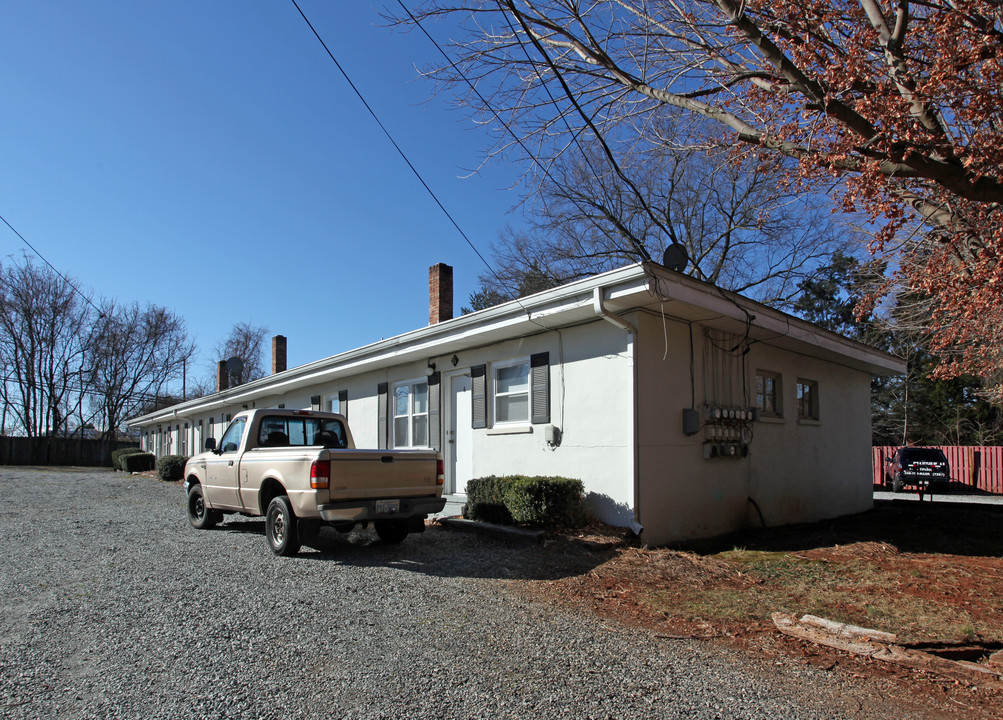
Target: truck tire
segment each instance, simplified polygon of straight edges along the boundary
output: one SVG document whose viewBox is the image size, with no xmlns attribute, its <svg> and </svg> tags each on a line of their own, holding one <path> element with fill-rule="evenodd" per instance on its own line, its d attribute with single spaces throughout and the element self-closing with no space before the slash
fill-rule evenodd
<svg viewBox="0 0 1003 720">
<path fill-rule="evenodd" d="M 407 520 L 394 519 L 392 520 L 378 520 L 374 521 L 375 530 L 378 536 L 383 542 L 391 544 L 399 544 L 407 537 L 408 533 Z"/>
<path fill-rule="evenodd" d="M 276 555 L 285 556 L 293 556 L 300 550 L 300 544 L 296 518 L 293 512 L 287 496 L 281 495 L 272 499 L 268 506 L 266 513 L 266 536 L 272 550 Z"/>
<path fill-rule="evenodd" d="M 187 511 L 190 524 L 197 529 L 209 529 L 213 527 L 221 521 L 223 517 L 222 513 L 216 510 L 206 508 L 202 489 L 199 484 L 195 484 L 189 490 L 187 498 Z"/>
<path fill-rule="evenodd" d="M 904 486 L 904 481 L 899 477 L 894 477 L 892 482 L 893 486 L 893 492 L 898 493 L 903 492 Z"/>
</svg>

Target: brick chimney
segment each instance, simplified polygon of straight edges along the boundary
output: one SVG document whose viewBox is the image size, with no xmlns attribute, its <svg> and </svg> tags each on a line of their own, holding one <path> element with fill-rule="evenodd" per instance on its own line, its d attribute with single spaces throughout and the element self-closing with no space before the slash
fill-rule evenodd
<svg viewBox="0 0 1003 720">
<path fill-rule="evenodd" d="M 272 374 L 280 373 L 287 369 L 287 338 L 281 335 L 277 335 L 272 338 Z"/>
<path fill-rule="evenodd" d="M 429 324 L 436 324 L 453 318 L 453 267 L 443 263 L 439 263 L 429 268 Z"/>
<path fill-rule="evenodd" d="M 228 389 L 229 385 L 229 374 L 226 360 L 220 360 L 217 365 L 217 392 L 218 392 Z"/>
</svg>

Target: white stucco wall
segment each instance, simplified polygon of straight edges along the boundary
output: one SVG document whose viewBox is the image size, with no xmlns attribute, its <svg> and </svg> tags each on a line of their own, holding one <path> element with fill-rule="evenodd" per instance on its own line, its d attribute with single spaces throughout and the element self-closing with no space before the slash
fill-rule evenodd
<svg viewBox="0 0 1003 720">
<path fill-rule="evenodd" d="M 564 476 L 583 480 L 591 512 L 601 519 L 614 524 L 628 525 L 634 520 L 633 452 L 633 357 L 629 334 L 599 319 L 579 326 L 541 333 L 458 353 L 455 367 L 451 362 L 453 353 L 304 387 L 285 394 L 260 395 L 246 407 L 310 408 L 312 396 L 320 395 L 322 409 L 327 409 L 327 398 L 345 390 L 349 396 L 344 408 L 357 447 L 378 447 L 378 385 L 425 377 L 429 361 L 442 372 L 440 414 L 441 438 L 446 439 L 449 396 L 448 374 L 469 373 L 471 366 L 486 365 L 489 380 L 494 366 L 543 352 L 549 353 L 551 425 L 561 429 L 561 443 L 553 447 L 546 442 L 543 423 L 508 429 L 488 423 L 488 428 L 471 430 L 467 436 L 472 444 L 472 477 L 515 474 Z M 213 408 L 211 412 L 193 411 L 159 425 L 174 428 L 176 424 L 195 426 L 201 420 L 205 429 L 203 436 L 221 438 L 226 426 L 225 416 L 243 410 L 243 403 Z M 489 419 L 492 383 L 488 380 Z M 156 431 L 155 423 L 145 430 Z"/>
<path fill-rule="evenodd" d="M 867 373 L 771 347 L 767 342 L 755 343 L 743 359 L 748 406 L 755 406 L 755 379 L 757 368 L 781 374 L 783 419 L 752 422 L 748 458 L 703 459 L 704 432 L 689 437 L 683 433 L 683 409 L 691 406 L 689 327 L 687 323 L 665 319 L 647 313 L 639 317 L 639 446 L 641 523 L 644 527 L 643 539 L 651 545 L 719 535 L 761 523 L 752 498 L 769 526 L 805 522 L 863 511 L 871 507 L 870 448 L 870 377 Z M 818 381 L 819 422 L 797 420 L 795 385 L 798 378 Z M 696 406 L 701 409 L 705 402 L 703 327 L 693 324 L 693 374 Z M 668 354 L 662 337 L 668 336 Z"/>
<path fill-rule="evenodd" d="M 626 526 L 633 520 L 633 450 L 632 411 L 633 361 L 627 333 L 605 322 L 597 320 L 580 326 L 495 345 L 464 354 L 459 365 L 488 363 L 488 377 L 493 364 L 541 352 L 550 352 L 551 424 L 561 429 L 561 443 L 553 448 L 544 439 L 544 425 L 534 425 L 530 433 L 498 434 L 500 427 L 473 430 L 473 476 L 520 474 L 564 476 L 583 480 L 589 506 L 594 515 L 607 522 Z"/>
</svg>

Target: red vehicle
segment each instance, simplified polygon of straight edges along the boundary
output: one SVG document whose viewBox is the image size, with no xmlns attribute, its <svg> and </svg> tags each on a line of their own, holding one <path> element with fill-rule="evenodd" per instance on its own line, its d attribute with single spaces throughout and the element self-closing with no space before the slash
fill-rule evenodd
<svg viewBox="0 0 1003 720">
<path fill-rule="evenodd" d="M 946 490 L 950 480 L 950 470 L 948 461 L 942 450 L 935 448 L 913 447 L 904 447 L 896 450 L 892 457 L 886 461 L 884 486 L 896 492 L 902 492 L 908 485 L 920 491 L 931 490 L 933 485 L 937 485 L 942 491 Z"/>
</svg>

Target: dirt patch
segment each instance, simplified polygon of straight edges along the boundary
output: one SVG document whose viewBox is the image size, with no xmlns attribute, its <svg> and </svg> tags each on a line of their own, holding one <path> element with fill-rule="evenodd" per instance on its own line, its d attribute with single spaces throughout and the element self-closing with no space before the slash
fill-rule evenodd
<svg viewBox="0 0 1003 720">
<path fill-rule="evenodd" d="M 582 552 L 607 556 L 582 574 L 522 583 L 523 590 L 601 616 L 644 627 L 665 638 L 692 638 L 721 643 L 769 658 L 782 657 L 875 683 L 875 689 L 892 687 L 940 712 L 964 710 L 966 718 L 999 717 L 1000 692 L 973 684 L 860 658 L 778 634 L 769 615 L 775 611 L 814 615 L 897 634 L 901 644 L 982 662 L 1003 643 L 1003 512 L 993 507 L 943 503 L 885 502 L 865 514 L 815 524 L 753 531 L 683 547 L 650 549 L 634 546 L 621 530 L 594 525 L 580 533 L 550 536 L 544 549 L 553 562 Z"/>
</svg>

